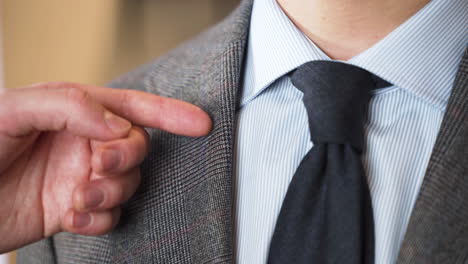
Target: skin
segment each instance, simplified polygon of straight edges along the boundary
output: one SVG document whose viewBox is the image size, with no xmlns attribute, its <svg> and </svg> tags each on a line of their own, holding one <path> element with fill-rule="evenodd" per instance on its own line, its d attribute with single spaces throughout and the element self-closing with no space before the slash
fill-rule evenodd
<svg viewBox="0 0 468 264">
<path fill-rule="evenodd" d="M 371 47 L 408 19 L 429 2 L 429 0 L 276 0 L 284 11 L 300 30 L 303 32 L 332 59 L 345 61 L 361 53 Z"/>
<path fill-rule="evenodd" d="M 0 201 L 0 253 L 6 252 L 64 231 L 85 235 L 99 235 L 108 232 L 117 224 L 120 213 L 119 205 L 129 199 L 136 190 L 140 182 L 140 175 L 138 167 L 148 152 L 148 136 L 141 126 L 157 128 L 176 134 L 195 137 L 206 135 L 210 132 L 212 124 L 208 115 L 198 107 L 185 102 L 136 91 L 96 87 L 73 83 L 44 83 L 27 87 L 0 92 Z"/>
<path fill-rule="evenodd" d="M 211 131 L 212 123 L 208 115 L 199 108 L 185 102 L 136 91 L 115 89 L 60 82 L 56 83 L 44 83 L 7 91 L 0 89 L 0 201 L 0 254 L 64 231 L 85 235 L 99 235 L 108 232 L 117 224 L 120 214 L 119 205 L 128 200 L 136 190 L 140 182 L 139 166 L 148 151 L 148 136 L 141 126 L 157 128 L 176 134 L 195 137 L 206 135 Z M 276 0 L 294 23 L 317 45 L 333 59 L 347 60 L 367 49 L 383 38 L 424 6 L 430 0 Z"/>
</svg>

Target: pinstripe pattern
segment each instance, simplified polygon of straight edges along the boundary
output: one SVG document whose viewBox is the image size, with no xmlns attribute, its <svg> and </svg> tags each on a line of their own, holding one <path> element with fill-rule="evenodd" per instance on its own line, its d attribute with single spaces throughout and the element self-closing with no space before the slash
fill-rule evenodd
<svg viewBox="0 0 468 264">
<path fill-rule="evenodd" d="M 443 1 L 438 0 L 432 2 L 381 41 L 365 52 L 351 59 L 348 63 L 362 67 L 391 82 L 394 86 L 376 91 L 370 102 L 366 131 L 367 144 L 363 160 L 367 173 L 373 202 L 376 233 L 376 263 L 395 263 L 413 207 L 418 194 L 442 120 L 460 59 L 468 39 L 468 2 L 464 0 Z M 302 93 L 292 86 L 287 73 L 308 60 L 330 59 L 293 25 L 274 0 L 256 0 L 254 4 L 249 38 L 245 77 L 238 118 L 236 149 L 237 223 L 236 229 L 237 247 L 237 258 L 240 263 L 265 263 L 269 244 L 281 205 L 291 179 L 302 158 L 312 146 L 308 129 L 307 114 L 302 102 Z"/>
</svg>

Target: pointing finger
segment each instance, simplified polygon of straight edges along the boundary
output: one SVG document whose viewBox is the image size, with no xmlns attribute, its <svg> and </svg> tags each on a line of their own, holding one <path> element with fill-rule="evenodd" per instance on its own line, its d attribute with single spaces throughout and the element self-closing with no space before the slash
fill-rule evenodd
<svg viewBox="0 0 468 264">
<path fill-rule="evenodd" d="M 124 119 L 114 114 L 95 101 L 85 89 L 73 88 L 45 89 L 36 88 L 28 89 L 16 89 L 0 94 L 0 131 L 4 136 L 19 137 L 30 134 L 37 131 L 52 131 L 67 130 L 73 134 L 99 140 L 110 140 L 126 136 L 131 128 L 131 123 Z"/>
<path fill-rule="evenodd" d="M 198 107 L 186 102 L 139 91 L 133 90 L 114 89 L 110 88 L 79 84 L 73 83 L 53 82 L 49 83 L 38 84 L 37 86 L 48 88 L 71 87 L 79 88 L 85 90 L 94 98 L 112 112 L 130 121 L 135 124 L 147 127 L 157 128 L 175 134 L 196 137 L 206 135 L 211 131 L 212 123 L 208 114 Z"/>
</svg>

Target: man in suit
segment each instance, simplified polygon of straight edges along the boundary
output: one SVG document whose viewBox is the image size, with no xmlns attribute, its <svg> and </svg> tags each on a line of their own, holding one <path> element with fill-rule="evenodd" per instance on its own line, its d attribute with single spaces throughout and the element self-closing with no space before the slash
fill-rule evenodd
<svg viewBox="0 0 468 264">
<path fill-rule="evenodd" d="M 216 263 L 220 262 L 265 263 L 275 225 L 287 188 L 302 157 L 312 146 L 308 129 L 307 115 L 301 101 L 302 96 L 291 83 L 289 73 L 307 61 L 335 59 L 365 69 L 392 85 L 372 92 L 366 124 L 366 151 L 362 157 L 372 200 L 375 230 L 375 263 L 463 263 L 467 261 L 468 235 L 468 186 L 466 181 L 468 165 L 468 101 L 466 37 L 467 4 L 464 0 L 442 1 L 401 1 L 389 3 L 382 1 L 303 1 L 244 0 L 236 10 L 221 23 L 161 58 L 115 80 L 109 86 L 115 88 L 129 88 L 189 102 L 207 111 L 213 121 L 213 129 L 206 137 L 194 138 L 173 135 L 164 131 L 196 136 L 206 134 L 210 127 L 209 119 L 198 111 L 193 117 L 198 120 L 195 131 L 185 133 L 190 126 L 181 129 L 161 127 L 160 123 L 138 122 L 134 123 L 161 128 L 150 130 L 150 151 L 141 167 L 142 184 L 134 196 L 122 206 L 120 221 L 113 231 L 101 236 L 88 236 L 83 232 L 57 234 L 20 250 L 19 261 L 25 263 Z M 145 113 L 126 118 L 146 118 Z M 109 100 L 101 103 L 110 109 Z M 98 140 L 115 140 L 103 137 Z"/>
</svg>

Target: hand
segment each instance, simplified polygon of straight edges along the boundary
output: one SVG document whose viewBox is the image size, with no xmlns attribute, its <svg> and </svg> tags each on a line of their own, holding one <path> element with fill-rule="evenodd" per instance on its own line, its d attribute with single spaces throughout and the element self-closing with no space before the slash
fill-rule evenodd
<svg viewBox="0 0 468 264">
<path fill-rule="evenodd" d="M 119 220 L 119 205 L 129 199 L 139 186 L 140 178 L 138 167 L 148 151 L 148 136 L 144 130 L 136 125 L 158 128 L 172 133 L 189 136 L 205 136 L 211 129 L 211 121 L 207 114 L 199 108 L 188 103 L 137 91 L 95 87 L 71 83 L 43 83 L 29 87 L 0 92 L 0 202 L 0 253 L 12 250 L 63 231 L 86 235 L 99 235 L 110 231 Z"/>
</svg>

